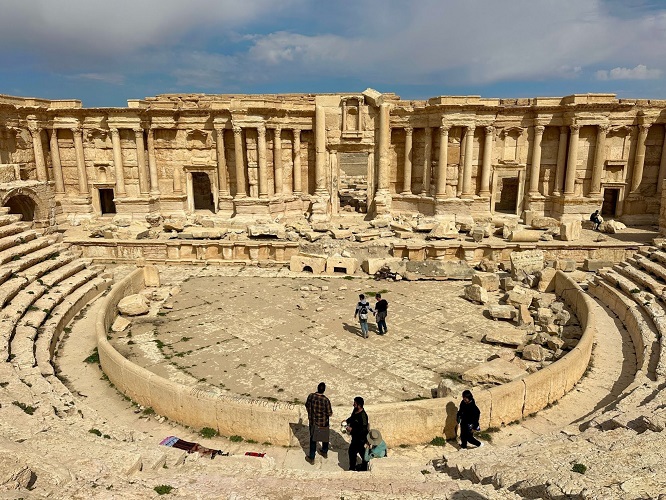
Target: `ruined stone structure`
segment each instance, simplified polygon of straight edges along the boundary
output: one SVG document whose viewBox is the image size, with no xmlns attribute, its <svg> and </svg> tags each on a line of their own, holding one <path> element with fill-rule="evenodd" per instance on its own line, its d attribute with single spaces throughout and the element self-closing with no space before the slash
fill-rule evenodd
<svg viewBox="0 0 666 500">
<path fill-rule="evenodd" d="M 483 220 L 496 212 L 552 216 L 560 220 L 585 217 L 599 207 L 604 215 L 635 224 L 657 223 L 663 182 L 666 175 L 666 101 L 615 98 L 612 94 L 579 94 L 558 98 L 488 99 L 477 96 L 442 96 L 423 101 L 401 100 L 398 96 L 369 90 L 357 94 L 285 95 L 165 95 L 128 102 L 128 108 L 83 108 L 79 100 L 57 101 L 0 96 L 0 161 L 3 181 L 38 181 L 11 192 L 3 188 L 2 203 L 23 216 L 42 222 L 74 213 L 95 216 L 117 213 L 140 218 L 150 213 L 187 214 L 201 209 L 225 218 L 249 216 L 309 216 L 313 221 L 326 220 L 344 211 L 367 211 L 377 218 L 406 212 L 426 215 L 467 214 Z"/>
</svg>

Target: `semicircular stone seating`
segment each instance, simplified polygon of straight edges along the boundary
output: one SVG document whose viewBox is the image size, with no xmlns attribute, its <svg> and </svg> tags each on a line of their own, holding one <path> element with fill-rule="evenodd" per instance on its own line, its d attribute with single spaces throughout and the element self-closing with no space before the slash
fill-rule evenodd
<svg viewBox="0 0 666 500">
<path fill-rule="evenodd" d="M 632 378 L 620 393 L 601 402 L 596 410 L 557 432 L 546 433 L 517 446 L 484 448 L 480 455 L 454 453 L 445 455 L 443 469 L 453 477 L 464 477 L 476 483 L 489 484 L 518 493 L 522 498 L 663 498 L 666 491 L 666 469 L 662 461 L 663 448 L 666 443 L 666 360 L 666 247 L 645 247 L 624 262 L 600 270 L 588 283 L 588 293 L 607 308 L 608 314 L 617 318 L 624 326 L 633 348 L 623 343 L 624 363 L 632 367 Z M 572 471 L 575 464 L 588 470 L 583 474 Z M 594 366 L 595 356 L 593 351 L 592 366 L 603 372 L 603 367 Z"/>
</svg>

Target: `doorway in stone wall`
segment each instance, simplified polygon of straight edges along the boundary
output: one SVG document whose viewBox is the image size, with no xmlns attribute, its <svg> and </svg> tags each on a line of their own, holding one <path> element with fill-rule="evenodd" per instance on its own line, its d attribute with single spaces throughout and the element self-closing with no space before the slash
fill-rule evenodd
<svg viewBox="0 0 666 500">
<path fill-rule="evenodd" d="M 494 210 L 498 212 L 510 214 L 515 214 L 517 209 L 517 205 L 519 186 L 519 177 L 500 177 L 497 182 L 497 187 L 498 195 L 496 199 Z"/>
<path fill-rule="evenodd" d="M 109 214 L 116 214 L 116 207 L 114 201 L 114 189 L 98 188 L 99 195 L 100 209 L 102 215 Z"/>
<path fill-rule="evenodd" d="M 615 217 L 617 213 L 617 207 L 619 198 L 620 190 L 617 188 L 604 188 L 604 197 L 602 207 L 602 216 L 608 218 Z"/>
<path fill-rule="evenodd" d="M 9 207 L 9 214 L 17 214 L 22 216 L 22 220 L 27 222 L 34 220 L 36 205 L 34 201 L 29 197 L 25 195 L 16 195 L 8 199 L 5 203 L 5 207 Z"/>
<path fill-rule="evenodd" d="M 208 210 L 214 213 L 214 202 L 210 179 L 206 173 L 200 172 L 192 172 L 192 181 L 194 210 Z"/>
<path fill-rule="evenodd" d="M 339 158 L 339 170 L 338 191 L 340 212 L 348 212 L 367 213 L 368 205 L 368 152 L 340 152 L 338 156 Z"/>
</svg>

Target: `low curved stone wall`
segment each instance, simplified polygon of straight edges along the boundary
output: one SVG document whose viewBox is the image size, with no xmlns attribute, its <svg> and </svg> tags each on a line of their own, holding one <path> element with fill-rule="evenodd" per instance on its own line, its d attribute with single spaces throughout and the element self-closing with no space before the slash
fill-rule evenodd
<svg viewBox="0 0 666 500">
<path fill-rule="evenodd" d="M 133 363 L 120 355 L 108 341 L 106 334 L 116 315 L 116 306 L 124 296 L 139 292 L 144 286 L 144 270 L 138 269 L 115 286 L 107 296 L 95 322 L 101 368 L 112 383 L 123 393 L 139 404 L 152 407 L 156 412 L 182 424 L 195 428 L 214 427 L 223 435 L 238 435 L 261 442 L 267 441 L 279 445 L 296 445 L 297 437 L 307 424 L 307 415 L 304 406 L 238 397 L 220 396 L 212 392 L 184 386 L 165 379 Z M 520 380 L 488 389 L 476 389 L 475 397 L 482 414 L 481 428 L 485 428 L 502 425 L 527 416 L 558 400 L 576 384 L 588 366 L 595 334 L 595 315 L 604 314 L 603 309 L 584 293 L 582 289 L 562 272 L 556 274 L 556 292 L 574 311 L 584 330 L 577 347 L 551 365 Z M 454 437 L 455 417 L 459 399 L 457 394 L 454 398 L 443 398 L 409 402 L 390 403 L 366 406 L 372 427 L 380 428 L 388 445 L 423 443 L 443 434 L 448 438 Z M 351 401 L 347 407 L 334 407 L 332 428 L 351 413 Z"/>
</svg>

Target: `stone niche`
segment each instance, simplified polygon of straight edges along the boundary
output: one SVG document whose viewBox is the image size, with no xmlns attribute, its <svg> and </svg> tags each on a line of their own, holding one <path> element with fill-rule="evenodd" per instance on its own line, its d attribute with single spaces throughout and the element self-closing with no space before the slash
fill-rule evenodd
<svg viewBox="0 0 666 500">
<path fill-rule="evenodd" d="M 183 170 L 185 174 L 187 199 L 187 210 L 189 214 L 199 210 L 206 211 L 213 213 L 217 212 L 219 193 L 216 165 L 184 165 Z"/>
</svg>

